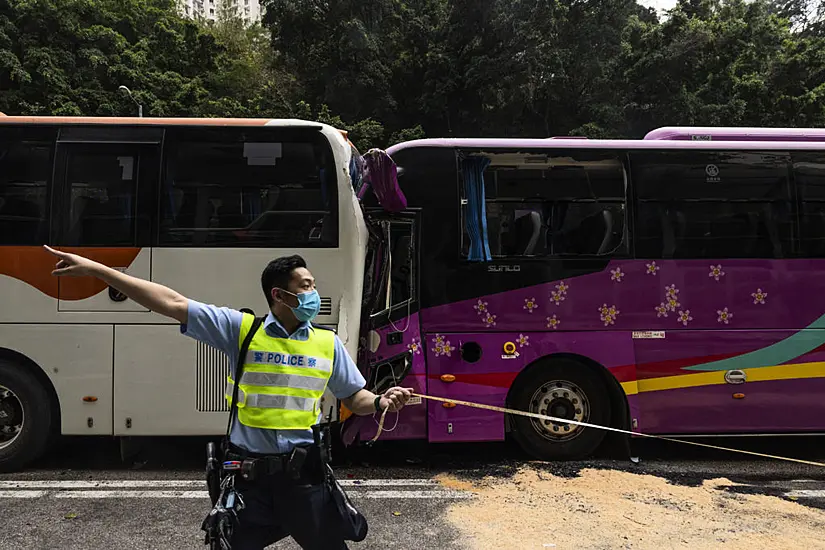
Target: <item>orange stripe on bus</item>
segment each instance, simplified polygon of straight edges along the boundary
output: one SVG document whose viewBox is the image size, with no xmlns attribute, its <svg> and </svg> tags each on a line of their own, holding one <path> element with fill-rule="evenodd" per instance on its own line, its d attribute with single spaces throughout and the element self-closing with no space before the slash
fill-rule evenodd
<svg viewBox="0 0 825 550">
<path fill-rule="evenodd" d="M 95 296 L 106 289 L 107 285 L 98 279 L 91 277 L 56 277 L 50 274 L 58 260 L 41 247 L 9 246 L 1 246 L 0 251 L 0 275 L 5 275 L 27 283 L 50 297 L 65 300 L 81 300 Z M 83 248 L 59 247 L 64 251 L 80 254 L 111 267 L 127 268 L 131 265 L 141 250 L 140 248 Z"/>
</svg>

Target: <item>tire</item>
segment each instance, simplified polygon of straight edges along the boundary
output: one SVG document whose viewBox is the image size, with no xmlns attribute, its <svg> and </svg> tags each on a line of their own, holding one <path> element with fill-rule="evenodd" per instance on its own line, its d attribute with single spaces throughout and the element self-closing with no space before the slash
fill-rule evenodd
<svg viewBox="0 0 825 550">
<path fill-rule="evenodd" d="M 0 360 L 0 414 L 0 472 L 17 471 L 43 454 L 50 440 L 52 429 L 52 410 L 51 401 L 48 391 L 31 371 L 19 364 Z M 8 432 L 11 427 L 22 424 L 19 431 L 13 435 Z"/>
<path fill-rule="evenodd" d="M 600 425 L 609 426 L 611 413 L 609 393 L 596 373 L 585 364 L 566 358 L 557 358 L 530 368 L 517 378 L 511 390 L 509 403 L 515 409 Z M 606 431 L 579 427 L 569 424 L 563 425 L 521 416 L 510 416 L 514 438 L 524 451 L 540 460 L 575 460 L 591 456 L 604 439 Z"/>
</svg>

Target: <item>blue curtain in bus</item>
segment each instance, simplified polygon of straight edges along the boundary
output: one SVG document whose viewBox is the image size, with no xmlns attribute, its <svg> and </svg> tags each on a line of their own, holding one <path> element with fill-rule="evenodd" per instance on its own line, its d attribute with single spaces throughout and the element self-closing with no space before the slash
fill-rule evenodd
<svg viewBox="0 0 825 550">
<path fill-rule="evenodd" d="M 328 190 L 327 189 L 326 172 L 324 168 L 320 169 L 321 194 L 321 198 L 324 208 L 327 208 L 329 204 L 327 198 L 327 194 Z"/>
<path fill-rule="evenodd" d="M 491 261 L 491 257 L 487 229 L 486 203 L 484 179 L 484 171 L 490 164 L 490 159 L 483 157 L 470 157 L 462 160 L 462 167 L 464 186 L 464 193 L 467 200 L 465 219 L 465 226 L 470 242 L 468 258 L 471 261 Z"/>
<path fill-rule="evenodd" d="M 262 208 L 262 199 L 259 191 L 255 190 L 247 191 L 246 189 L 242 189 L 242 197 L 246 223 L 251 224 L 260 217 Z"/>
<path fill-rule="evenodd" d="M 361 192 L 364 184 L 363 176 L 364 172 L 364 166 L 365 162 L 360 154 L 354 146 L 351 147 L 352 153 L 349 168 L 351 181 L 354 191 L 360 199 L 362 196 Z"/>
</svg>

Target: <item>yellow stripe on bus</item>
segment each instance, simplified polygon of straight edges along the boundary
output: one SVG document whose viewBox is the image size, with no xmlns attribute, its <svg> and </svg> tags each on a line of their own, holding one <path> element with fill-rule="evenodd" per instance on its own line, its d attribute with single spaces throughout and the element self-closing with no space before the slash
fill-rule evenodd
<svg viewBox="0 0 825 550">
<path fill-rule="evenodd" d="M 726 371 L 715 371 L 674 376 L 647 379 L 625 382 L 621 385 L 627 395 L 634 395 L 638 393 L 714 385 L 726 384 L 724 376 Z M 815 378 L 825 377 L 825 362 L 811 362 L 807 363 L 792 364 L 744 369 L 747 382 L 752 382 Z"/>
</svg>

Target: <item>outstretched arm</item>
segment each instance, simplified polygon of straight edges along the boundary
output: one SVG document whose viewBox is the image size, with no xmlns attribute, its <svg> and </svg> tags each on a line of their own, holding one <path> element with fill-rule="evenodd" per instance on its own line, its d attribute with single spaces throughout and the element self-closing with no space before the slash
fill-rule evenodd
<svg viewBox="0 0 825 550">
<path fill-rule="evenodd" d="M 59 259 L 52 274 L 58 276 L 91 276 L 96 277 L 142 306 L 167 317 L 173 318 L 183 324 L 188 322 L 188 299 L 175 291 L 162 285 L 131 276 L 84 257 L 78 255 L 55 250 L 45 245 L 45 249 L 54 255 Z"/>
</svg>

